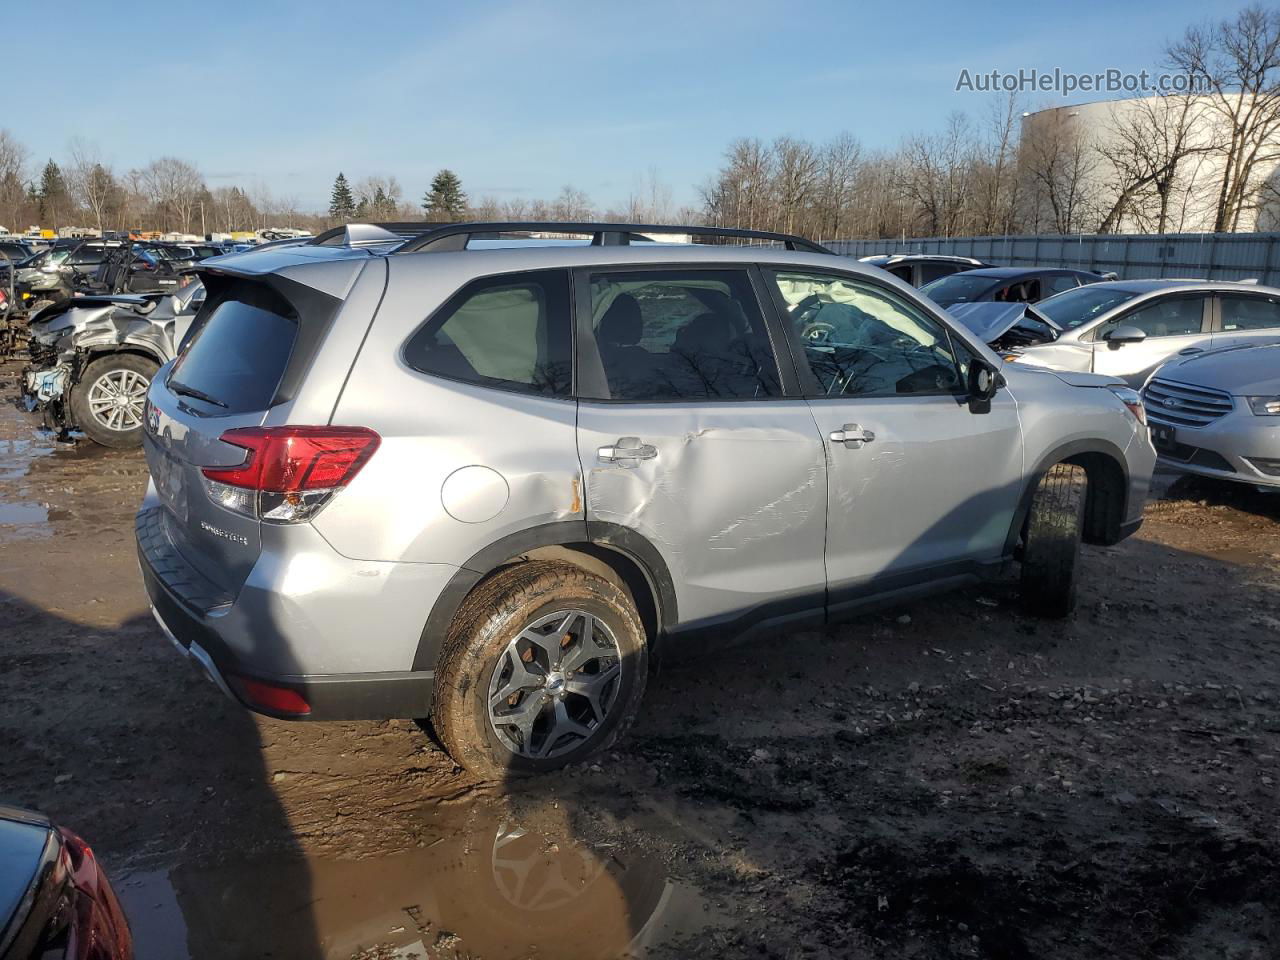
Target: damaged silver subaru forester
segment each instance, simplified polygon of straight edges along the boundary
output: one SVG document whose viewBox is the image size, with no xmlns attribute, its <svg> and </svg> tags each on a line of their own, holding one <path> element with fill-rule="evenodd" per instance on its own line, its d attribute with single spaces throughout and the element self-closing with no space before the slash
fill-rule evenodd
<svg viewBox="0 0 1280 960">
<path fill-rule="evenodd" d="M 551 770 L 610 745 L 636 716 L 652 656 L 844 618 L 867 606 L 1018 570 L 1028 608 L 1057 617 L 1072 609 L 1078 543 L 1115 544 L 1138 528 L 1155 457 L 1138 395 L 1115 378 L 1010 366 L 908 285 L 800 238 L 746 231 L 589 223 L 348 226 L 295 247 L 222 258 L 200 271 L 208 297 L 178 358 L 159 371 L 148 392 L 143 439 L 152 479 L 135 524 L 142 571 L 156 616 L 167 634 L 221 689 L 250 708 L 279 718 L 423 718 L 457 761 L 484 778 Z M 653 243 L 672 231 L 715 242 Z M 546 239 L 551 234 L 580 236 L 577 247 Z"/>
</svg>

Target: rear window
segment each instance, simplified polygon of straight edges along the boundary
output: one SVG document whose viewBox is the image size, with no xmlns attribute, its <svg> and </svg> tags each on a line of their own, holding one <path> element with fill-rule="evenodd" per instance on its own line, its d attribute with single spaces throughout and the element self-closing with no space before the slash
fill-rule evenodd
<svg viewBox="0 0 1280 960">
<path fill-rule="evenodd" d="M 466 287 L 410 339 L 405 348 L 405 361 L 416 370 L 457 380 L 514 391 L 555 396 L 567 396 L 571 385 L 571 329 L 567 272 L 557 270 L 504 275 L 479 280 Z"/>
<path fill-rule="evenodd" d="M 267 409 L 271 405 L 288 363 L 298 332 L 297 316 L 283 299 L 266 290 L 252 293 L 245 291 L 236 298 L 224 300 L 214 308 L 172 370 L 166 386 L 195 409 L 207 415 L 235 414 Z"/>
</svg>

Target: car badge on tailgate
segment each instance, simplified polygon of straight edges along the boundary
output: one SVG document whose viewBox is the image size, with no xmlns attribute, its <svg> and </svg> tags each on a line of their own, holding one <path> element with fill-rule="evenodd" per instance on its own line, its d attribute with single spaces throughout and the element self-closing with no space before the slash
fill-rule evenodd
<svg viewBox="0 0 1280 960">
<path fill-rule="evenodd" d="M 248 546 L 248 542 L 247 538 L 241 535 L 222 529 L 202 520 L 199 525 L 201 529 L 215 536 L 244 546 Z"/>
</svg>

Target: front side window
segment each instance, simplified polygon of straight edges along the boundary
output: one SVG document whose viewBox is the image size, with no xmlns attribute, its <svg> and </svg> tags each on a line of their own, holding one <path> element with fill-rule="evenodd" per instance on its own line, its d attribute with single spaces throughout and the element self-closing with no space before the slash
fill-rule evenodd
<svg viewBox="0 0 1280 960">
<path fill-rule="evenodd" d="M 1201 332 L 1203 321 L 1203 297 L 1167 297 L 1141 307 L 1100 325 L 1095 332 L 1096 339 L 1104 340 L 1109 332 L 1120 326 L 1130 326 L 1142 330 L 1148 338 L 1197 334 Z"/>
<path fill-rule="evenodd" d="M 858 279 L 806 273 L 778 271 L 772 274 L 812 378 L 805 391 L 814 396 L 884 396 L 961 393 L 962 380 L 946 328 L 907 301 L 875 285 Z"/>
<path fill-rule="evenodd" d="M 742 270 L 646 270 L 591 274 L 591 322 L 608 390 L 596 399 L 639 401 L 675 401 L 764 399 L 781 395 L 778 370 L 748 273 Z"/>
<path fill-rule="evenodd" d="M 1269 329 L 1280 328 L 1280 301 L 1273 297 L 1253 296 L 1234 296 L 1228 295 L 1220 297 L 1221 327 L 1224 332 Z"/>
<path fill-rule="evenodd" d="M 558 270 L 492 276 L 469 284 L 412 336 L 405 348 L 405 361 L 416 370 L 474 384 L 549 396 L 568 396 L 571 388 L 571 326 L 567 272 Z"/>
</svg>

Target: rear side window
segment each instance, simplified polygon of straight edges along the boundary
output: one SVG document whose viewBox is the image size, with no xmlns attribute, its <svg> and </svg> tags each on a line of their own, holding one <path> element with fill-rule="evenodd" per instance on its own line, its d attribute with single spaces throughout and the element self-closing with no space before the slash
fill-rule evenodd
<svg viewBox="0 0 1280 960">
<path fill-rule="evenodd" d="M 271 406 L 291 355 L 298 332 L 298 318 L 286 301 L 265 288 L 254 291 L 242 289 L 236 298 L 224 300 L 213 309 L 175 365 L 166 384 L 169 390 L 207 415 L 232 414 L 263 410 Z"/>
<path fill-rule="evenodd" d="M 648 270 L 593 274 L 590 279 L 592 322 L 608 393 L 592 398 L 633 401 L 682 401 L 764 399 L 781 395 L 778 370 L 748 273 L 743 270 Z"/>
<path fill-rule="evenodd" d="M 1241 297 L 1228 295 L 1220 297 L 1221 327 L 1223 331 L 1241 331 L 1280 328 L 1280 303 L 1275 298 L 1265 297 Z"/>
<path fill-rule="evenodd" d="M 568 396 L 571 388 L 571 329 L 568 273 L 558 270 L 501 275 L 475 281 L 458 293 L 410 339 L 405 348 L 405 362 L 418 371 L 484 386 L 548 396 Z"/>
</svg>

